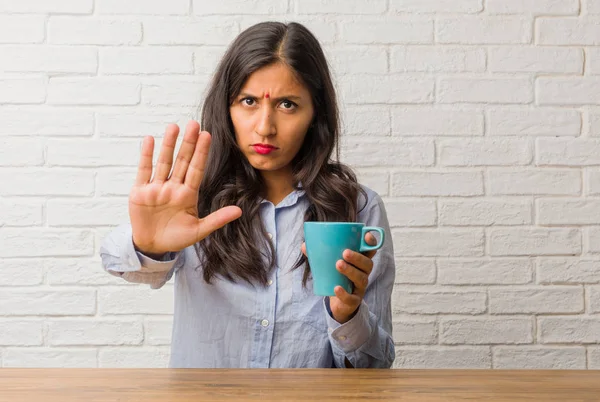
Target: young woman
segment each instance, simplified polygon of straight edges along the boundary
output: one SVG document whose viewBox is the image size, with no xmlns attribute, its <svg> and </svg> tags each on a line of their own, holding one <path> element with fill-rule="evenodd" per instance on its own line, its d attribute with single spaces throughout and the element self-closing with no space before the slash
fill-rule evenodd
<svg viewBox="0 0 600 402">
<path fill-rule="evenodd" d="M 154 138 L 144 138 L 137 177 L 129 198 L 130 223 L 118 227 L 105 238 L 100 251 L 105 270 L 126 280 L 159 288 L 175 275 L 175 304 L 170 367 L 358 367 L 390 367 L 395 357 L 392 335 L 391 296 L 395 273 L 391 236 L 383 202 L 375 192 L 357 183 L 355 173 L 337 161 L 339 131 L 336 98 L 326 59 L 317 40 L 302 24 L 267 22 L 250 27 L 236 38 L 219 64 L 203 106 L 201 120 L 204 132 L 194 120 L 188 124 L 177 157 L 173 158 L 179 127 L 168 125 L 156 165 L 152 167 Z M 355 284 L 352 295 L 337 286 L 334 297 L 315 296 L 303 242 L 303 221 L 354 221 L 385 228 L 387 240 L 379 251 L 362 254 L 347 249 L 335 267 Z M 374 235 L 367 234 L 366 242 L 375 244 Z"/>
</svg>

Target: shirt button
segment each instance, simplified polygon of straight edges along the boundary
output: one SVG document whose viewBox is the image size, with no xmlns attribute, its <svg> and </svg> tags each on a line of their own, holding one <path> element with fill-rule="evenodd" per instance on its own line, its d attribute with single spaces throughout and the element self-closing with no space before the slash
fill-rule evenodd
<svg viewBox="0 0 600 402">
<path fill-rule="evenodd" d="M 267 234 L 270 240 L 271 239 L 273 238 L 273 235 L 270 233 Z"/>
<path fill-rule="evenodd" d="M 269 321 L 265 319 L 261 321 L 261 324 L 263 327 L 267 327 L 269 325 Z"/>
<path fill-rule="evenodd" d="M 341 336 L 340 335 L 339 340 L 344 341 L 347 339 L 346 336 Z"/>
<path fill-rule="evenodd" d="M 266 283 L 270 286 L 273 284 L 273 280 L 270 280 Z"/>
</svg>

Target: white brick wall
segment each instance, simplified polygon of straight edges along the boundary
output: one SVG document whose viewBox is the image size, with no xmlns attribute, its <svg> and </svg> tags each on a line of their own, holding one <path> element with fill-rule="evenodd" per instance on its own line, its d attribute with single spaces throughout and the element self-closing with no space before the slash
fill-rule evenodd
<svg viewBox="0 0 600 402">
<path fill-rule="evenodd" d="M 344 123 L 343 158 L 357 169 L 361 180 L 385 198 L 398 265 L 393 300 L 396 368 L 600 368 L 600 4 L 599 0 L 221 0 L 1 0 L 0 5 L 0 274 L 0 367 L 165 367 L 169 357 L 173 285 L 156 290 L 127 283 L 101 271 L 98 244 L 111 227 L 128 219 L 126 200 L 135 172 L 141 138 L 149 133 L 159 137 L 167 122 L 183 124 L 196 114 L 209 78 L 229 42 L 244 28 L 265 19 L 297 20 L 306 24 L 323 42 L 336 80 Z"/>
</svg>

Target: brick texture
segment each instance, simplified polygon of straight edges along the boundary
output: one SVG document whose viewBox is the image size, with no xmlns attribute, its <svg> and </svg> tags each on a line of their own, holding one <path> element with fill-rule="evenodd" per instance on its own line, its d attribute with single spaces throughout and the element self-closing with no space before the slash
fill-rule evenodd
<svg viewBox="0 0 600 402">
<path fill-rule="evenodd" d="M 99 243 L 114 226 L 128 220 L 127 197 L 133 183 L 143 135 L 155 135 L 159 146 L 166 123 L 184 124 L 197 113 L 212 74 L 229 43 L 245 28 L 263 20 L 297 20 L 310 28 L 323 45 L 335 81 L 342 119 L 341 157 L 356 170 L 359 180 L 384 197 L 397 264 L 392 304 L 396 353 L 395 368 L 495 368 L 600 369 L 600 0 L 168 0 L 0 0 L 0 286 L 0 367 L 166 367 L 172 329 L 173 285 L 156 290 L 126 282 L 102 271 L 98 254 Z"/>
</svg>

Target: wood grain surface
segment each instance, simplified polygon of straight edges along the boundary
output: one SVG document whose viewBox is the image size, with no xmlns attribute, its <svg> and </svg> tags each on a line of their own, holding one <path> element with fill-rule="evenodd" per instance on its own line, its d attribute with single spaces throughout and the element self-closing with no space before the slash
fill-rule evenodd
<svg viewBox="0 0 600 402">
<path fill-rule="evenodd" d="M 237 369 L 229 370 L 207 369 L 20 369 L 2 368 L 0 372 L 0 401 L 23 402 L 46 402 L 149 401 L 194 402 L 201 401 L 419 401 L 600 401 L 600 371 L 478 370 L 354 370 L 332 369 L 287 370 Z"/>
</svg>

